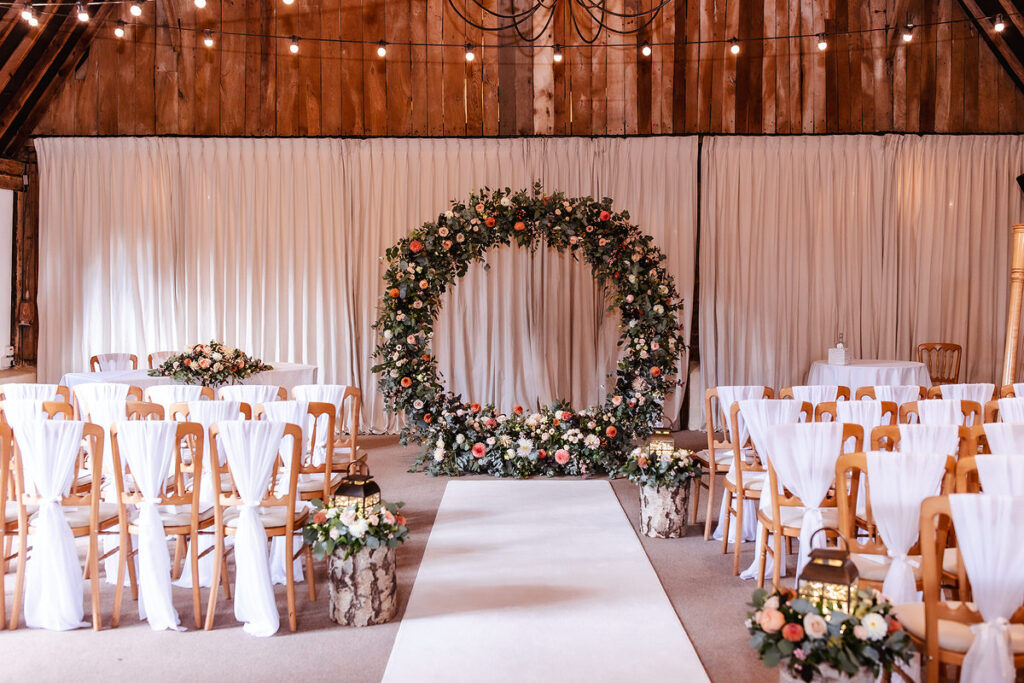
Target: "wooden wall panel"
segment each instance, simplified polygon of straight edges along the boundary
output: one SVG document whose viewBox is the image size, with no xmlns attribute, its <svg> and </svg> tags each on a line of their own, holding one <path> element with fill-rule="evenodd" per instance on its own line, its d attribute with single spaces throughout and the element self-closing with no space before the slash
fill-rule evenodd
<svg viewBox="0 0 1024 683">
<path fill-rule="evenodd" d="M 640 35 L 622 36 L 604 31 L 590 47 L 578 39 L 563 1 L 542 42 L 563 44 L 564 62 L 552 63 L 553 49 L 527 46 L 513 32 L 489 33 L 466 26 L 445 0 L 328 0 L 287 5 L 256 0 L 211 0 L 202 11 L 186 0 L 158 0 L 120 42 L 105 28 L 74 76 L 68 79 L 34 132 L 63 135 L 390 135 L 394 136 L 593 135 L 715 133 L 1024 132 L 1024 96 L 955 0 L 674 0 Z M 903 44 L 897 31 L 858 32 L 898 24 L 897 3 L 916 23 L 949 22 L 939 26 L 919 26 L 912 44 Z M 772 39 L 775 35 L 829 33 L 827 51 L 819 52 L 814 38 Z M 608 0 L 612 9 L 650 8 L 656 0 Z M 523 5 L 512 0 L 479 0 L 483 6 L 507 12 Z M 214 48 L 204 48 L 201 35 L 176 28 L 211 28 L 215 36 Z M 453 0 L 477 22 L 487 15 L 472 1 Z M 317 37 L 372 41 L 368 45 L 316 42 Z M 733 57 L 723 41 L 734 37 L 741 39 L 741 54 Z M 287 35 L 302 36 L 299 56 L 289 53 Z M 391 42 L 386 59 L 376 57 L 376 40 Z M 477 59 L 467 64 L 462 44 L 473 44 Z M 640 54 L 645 39 L 656 44 L 650 58 Z M 282 38 L 229 35 L 235 33 L 276 34 Z M 593 28 L 581 17 L 580 28 L 589 35 Z M 542 30 L 538 16 L 526 32 Z M 448 47 L 426 47 L 424 42 L 446 43 Z"/>
</svg>

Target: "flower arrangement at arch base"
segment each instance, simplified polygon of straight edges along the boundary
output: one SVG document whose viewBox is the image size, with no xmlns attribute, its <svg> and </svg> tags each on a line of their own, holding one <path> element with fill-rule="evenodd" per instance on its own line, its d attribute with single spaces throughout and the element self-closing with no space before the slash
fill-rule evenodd
<svg viewBox="0 0 1024 683">
<path fill-rule="evenodd" d="M 899 664 L 909 663 L 915 652 L 909 637 L 892 614 L 892 604 L 875 589 L 860 589 L 852 614 L 827 610 L 806 600 L 798 599 L 793 591 L 782 589 L 771 594 L 759 588 L 754 594 L 751 605 L 755 611 L 748 614 L 746 626 L 751 636 L 750 643 L 767 667 L 783 666 L 790 679 L 804 681 L 822 680 L 825 675 L 845 675 L 844 681 L 860 676 L 869 681 L 875 680 L 883 671 L 890 672 Z"/>
<path fill-rule="evenodd" d="M 212 340 L 207 344 L 198 344 L 187 347 L 183 353 L 172 356 L 159 366 L 149 371 L 149 376 L 159 376 L 170 377 L 185 384 L 199 384 L 203 386 L 218 387 L 227 384 L 234 384 L 255 374 L 271 370 L 272 366 L 265 364 L 261 359 L 254 359 L 239 349 Z"/>
<path fill-rule="evenodd" d="M 402 431 L 402 443 L 419 442 L 426 448 L 414 467 L 435 475 L 485 473 L 497 476 L 578 475 L 616 471 L 623 465 L 634 441 L 646 439 L 661 416 L 664 396 L 675 384 L 671 376 L 685 344 L 675 315 L 684 308 L 665 266 L 666 257 L 646 234 L 629 222 L 629 213 L 612 211 L 611 199 L 571 198 L 561 193 L 546 194 L 538 182 L 531 191 L 503 189 L 474 191 L 467 202 L 454 201 L 436 220 L 416 229 L 386 252 L 385 290 L 375 323 L 380 339 L 374 354 L 379 387 L 390 411 L 405 414 L 409 421 Z M 603 403 L 577 410 L 562 400 L 530 412 L 517 405 L 511 413 L 464 399 L 443 387 L 430 343 L 442 296 L 490 248 L 513 245 L 535 251 L 540 245 L 588 262 L 597 282 L 607 292 L 610 308 L 619 310 L 621 355 Z"/>
</svg>

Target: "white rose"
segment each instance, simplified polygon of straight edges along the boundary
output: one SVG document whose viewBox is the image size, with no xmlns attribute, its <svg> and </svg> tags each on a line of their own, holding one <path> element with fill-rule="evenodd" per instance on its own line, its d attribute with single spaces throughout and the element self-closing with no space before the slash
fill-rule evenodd
<svg viewBox="0 0 1024 683">
<path fill-rule="evenodd" d="M 461 433 L 456 435 L 456 443 L 460 445 L 464 443 L 465 441 L 465 436 Z"/>
<path fill-rule="evenodd" d="M 510 199 L 506 196 L 505 196 L 501 198 L 500 203 L 502 206 L 507 207 L 511 205 Z"/>
<path fill-rule="evenodd" d="M 211 356 L 213 360 L 218 361 L 222 359 L 223 358 L 222 354 L 218 352 L 214 352 Z"/>
<path fill-rule="evenodd" d="M 486 441 L 487 445 L 492 446 L 496 443 L 496 438 L 492 436 L 486 439 Z"/>
<path fill-rule="evenodd" d="M 337 540 L 340 536 L 340 530 L 336 527 L 332 527 L 329 532 L 330 539 Z"/>
<path fill-rule="evenodd" d="M 638 281 L 636 275 L 630 274 L 627 279 L 630 283 L 634 284 Z"/>
<path fill-rule="evenodd" d="M 364 537 L 368 529 L 369 525 L 366 519 L 359 518 L 353 524 L 349 526 L 349 534 L 355 538 L 360 539 Z"/>
<path fill-rule="evenodd" d="M 439 447 L 434 450 L 433 456 L 435 461 L 440 462 L 444 459 L 445 452 L 442 447 Z"/>
<path fill-rule="evenodd" d="M 383 332 L 383 337 L 386 339 L 391 339 L 393 335 L 393 331 L 388 329 Z"/>
<path fill-rule="evenodd" d="M 369 526 L 377 526 L 380 521 L 379 515 L 373 514 L 367 518 Z"/>
<path fill-rule="evenodd" d="M 825 637 L 828 631 L 827 625 L 823 617 L 818 614 L 813 613 L 809 613 L 804 616 L 803 624 L 806 634 L 813 639 L 819 639 Z"/>
<path fill-rule="evenodd" d="M 414 401 L 413 405 L 416 410 L 418 410 L 422 409 L 424 405 L 422 400 L 418 399 Z"/>
<path fill-rule="evenodd" d="M 868 613 L 862 618 L 861 623 L 865 630 L 867 636 L 869 640 L 879 640 L 885 637 L 888 631 L 888 624 L 885 618 L 881 615 L 877 613 Z"/>
<path fill-rule="evenodd" d="M 340 522 L 347 527 L 349 527 L 354 523 L 356 519 L 356 515 L 355 511 L 353 507 L 348 507 L 341 514 L 339 518 Z"/>
<path fill-rule="evenodd" d="M 653 308 L 654 313 L 659 314 L 659 315 L 664 313 L 664 307 L 660 304 L 656 304 Z"/>
<path fill-rule="evenodd" d="M 454 215 L 452 211 L 451 210 L 447 210 L 444 214 L 446 218 L 451 219 Z"/>
<path fill-rule="evenodd" d="M 393 369 L 389 373 L 391 378 L 397 378 L 399 374 L 398 371 Z"/>
<path fill-rule="evenodd" d="M 779 609 L 779 600 L 778 596 L 773 595 L 764 602 L 763 609 Z"/>
<path fill-rule="evenodd" d="M 584 440 L 584 444 L 589 448 L 597 448 L 600 444 L 600 439 L 595 435 L 591 434 L 586 436 Z"/>
<path fill-rule="evenodd" d="M 439 230 L 438 232 L 441 237 L 446 237 L 449 233 L 449 231 L 447 227 L 442 226 Z"/>
</svg>

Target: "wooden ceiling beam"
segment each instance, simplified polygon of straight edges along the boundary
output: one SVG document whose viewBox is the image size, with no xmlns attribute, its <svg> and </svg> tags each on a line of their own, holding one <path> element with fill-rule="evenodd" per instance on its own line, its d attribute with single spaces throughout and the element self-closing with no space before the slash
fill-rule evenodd
<svg viewBox="0 0 1024 683">
<path fill-rule="evenodd" d="M 1013 25 L 1022 36 L 1024 36 L 1024 17 L 1011 0 L 1000 0 L 1000 4 L 1009 19 Z"/>
<path fill-rule="evenodd" d="M 30 53 L 45 40 L 51 38 L 55 32 L 68 27 L 62 26 L 62 22 L 66 24 L 68 17 L 72 16 L 70 12 L 62 14 L 58 12 L 48 12 L 42 15 L 39 26 L 32 28 L 30 32 L 15 48 L 7 58 L 0 65 L 0 92 L 4 91 L 14 74 L 23 64 Z"/>
<path fill-rule="evenodd" d="M 1009 45 L 1001 34 L 991 31 L 989 26 L 982 25 L 982 20 L 988 16 L 981 8 L 976 0 L 959 0 L 961 6 L 972 22 L 978 32 L 992 50 L 996 58 L 1011 77 L 1020 91 L 1024 93 L 1024 64 L 1021 59 Z"/>
</svg>

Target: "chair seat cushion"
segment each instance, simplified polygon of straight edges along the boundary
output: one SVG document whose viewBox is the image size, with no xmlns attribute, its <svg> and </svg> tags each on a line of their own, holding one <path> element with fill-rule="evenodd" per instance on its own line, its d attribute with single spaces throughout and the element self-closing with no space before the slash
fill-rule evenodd
<svg viewBox="0 0 1024 683">
<path fill-rule="evenodd" d="M 851 553 L 850 558 L 857 568 L 860 578 L 866 580 L 880 582 L 884 581 L 891 564 L 891 559 L 886 555 L 859 553 Z M 921 576 L 920 556 L 909 557 L 915 580 L 920 580 Z"/>
<path fill-rule="evenodd" d="M 973 642 L 974 636 L 970 629 L 970 624 L 944 619 L 938 619 L 938 639 L 940 648 L 947 651 L 965 653 Z M 925 610 L 923 602 L 899 604 L 894 607 L 894 613 L 907 632 L 919 639 L 924 640 L 925 634 Z M 1011 624 L 1009 628 L 1011 646 L 1014 654 L 1024 654 L 1024 624 Z M 951 608 L 959 607 L 962 603 L 955 601 L 949 601 L 943 604 Z M 969 608 L 974 609 L 973 603 L 966 603 Z"/>
<path fill-rule="evenodd" d="M 7 524 L 18 521 L 18 504 L 14 501 L 6 501 L 4 509 L 4 523 Z M 27 507 L 28 516 L 32 516 L 36 511 L 38 506 L 32 505 Z"/>
<path fill-rule="evenodd" d="M 71 527 L 75 528 L 80 527 L 87 527 L 90 522 L 90 506 L 86 505 L 79 506 L 63 506 L 63 511 L 66 519 Z M 118 517 L 118 507 L 116 503 L 109 503 L 101 502 L 98 507 L 98 523 L 103 523 Z M 30 525 L 34 523 L 36 519 L 37 513 L 29 519 Z"/>
<path fill-rule="evenodd" d="M 297 492 L 302 493 L 309 493 L 323 490 L 323 485 L 324 475 L 319 473 L 311 473 L 307 474 L 300 474 L 297 483 Z M 342 472 L 333 472 L 330 479 L 329 488 L 332 490 L 338 486 L 346 474 Z"/>
<path fill-rule="evenodd" d="M 958 574 L 959 566 L 958 552 L 957 548 L 945 548 L 942 561 L 942 567 L 943 571 L 952 574 Z"/>
<path fill-rule="evenodd" d="M 798 528 L 801 526 L 805 508 L 798 506 L 784 506 L 780 508 L 781 526 L 785 527 Z M 838 508 L 823 508 L 821 510 L 825 526 L 836 528 L 838 525 Z M 770 519 L 771 509 L 759 512 L 759 516 L 764 515 Z"/>
<path fill-rule="evenodd" d="M 767 476 L 767 472 L 756 472 L 744 471 L 743 475 L 744 485 L 744 491 L 759 492 L 764 488 Z M 735 470 L 730 470 L 726 476 L 726 480 L 735 486 L 736 482 L 735 474 Z"/>
<path fill-rule="evenodd" d="M 263 527 L 268 528 L 285 527 L 288 516 L 288 511 L 285 506 L 264 507 L 258 508 L 258 515 Z M 224 515 L 224 523 L 227 528 L 237 528 L 240 510 L 236 505 L 225 510 Z M 308 509 L 304 505 L 293 513 L 296 521 L 295 526 L 298 527 L 308 514 Z"/>
<path fill-rule="evenodd" d="M 158 513 L 164 527 L 176 527 L 189 526 L 191 518 L 191 507 L 183 505 L 161 505 L 157 507 Z M 198 521 L 203 522 L 214 517 L 214 509 L 212 506 L 205 509 L 200 510 L 198 516 Z M 138 520 L 139 515 L 138 511 L 133 511 L 129 518 L 130 524 L 136 524 Z"/>
</svg>

